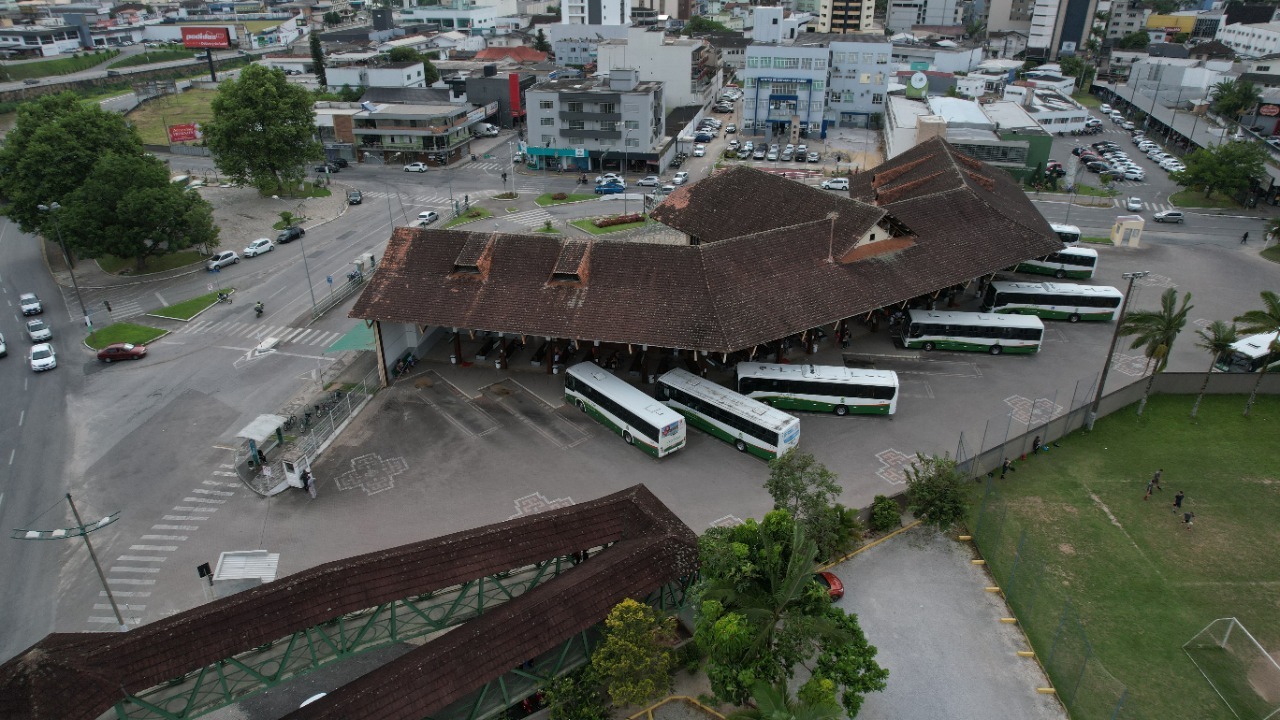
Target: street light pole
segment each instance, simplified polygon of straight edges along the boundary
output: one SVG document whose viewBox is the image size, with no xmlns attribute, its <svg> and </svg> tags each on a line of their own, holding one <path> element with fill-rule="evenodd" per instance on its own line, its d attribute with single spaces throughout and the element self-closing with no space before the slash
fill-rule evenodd
<svg viewBox="0 0 1280 720">
<path fill-rule="evenodd" d="M 1136 279 L 1150 275 L 1150 270 L 1122 273 L 1122 277 L 1129 281 L 1116 323 L 1112 338 L 1104 362 L 1102 373 L 1097 384 L 1095 395 L 1086 418 L 1086 429 L 1092 431 L 1095 424 L 1107 377 L 1120 333 L 1120 328 L 1131 297 Z"/>
<path fill-rule="evenodd" d="M 82 314 L 86 319 L 89 315 L 83 301 L 78 283 L 75 277 L 70 256 L 60 231 L 60 222 L 57 215 L 57 211 L 63 208 L 58 202 L 53 202 L 47 205 L 42 204 L 38 205 L 38 209 L 43 212 L 48 212 L 54 221 L 56 237 L 63 252 L 64 256 Z"/>
<path fill-rule="evenodd" d="M 299 236 L 300 249 L 304 265 L 304 271 L 306 275 L 308 288 L 312 305 L 312 312 L 313 318 L 318 316 L 317 305 L 306 256 L 305 247 L 305 236 Z"/>
</svg>

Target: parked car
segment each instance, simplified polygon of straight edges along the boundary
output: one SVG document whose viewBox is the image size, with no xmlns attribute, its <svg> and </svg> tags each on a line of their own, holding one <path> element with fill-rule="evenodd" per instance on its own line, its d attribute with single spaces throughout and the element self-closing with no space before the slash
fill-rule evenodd
<svg viewBox="0 0 1280 720">
<path fill-rule="evenodd" d="M 1112 172 L 1113 168 L 1108 163 L 1099 161 L 1091 162 L 1086 165 L 1086 169 L 1094 173 Z"/>
<path fill-rule="evenodd" d="M 701 157 L 705 156 L 706 152 L 706 148 L 704 144 L 695 144 L 692 155 L 695 157 Z"/>
<path fill-rule="evenodd" d="M 22 293 L 19 298 L 20 306 L 24 316 L 38 314 L 43 312 L 42 304 L 38 297 L 33 293 Z"/>
<path fill-rule="evenodd" d="M 1144 208 L 1143 202 L 1139 197 L 1129 197 L 1126 201 L 1126 209 L 1130 211 L 1140 211 Z"/>
<path fill-rule="evenodd" d="M 1127 180 L 1140 182 L 1146 179 L 1145 173 L 1140 168 L 1125 168 L 1122 173 L 1124 178 Z"/>
<path fill-rule="evenodd" d="M 1099 111 L 1105 115 L 1109 114 L 1113 111 L 1112 107 L 1108 104 L 1104 103 L 1099 106 Z"/>
<path fill-rule="evenodd" d="M 52 334 L 51 330 L 43 320 L 37 318 L 27 321 L 26 326 L 26 331 L 32 343 L 45 342 L 52 339 Z"/>
<path fill-rule="evenodd" d="M 48 343 L 40 343 L 32 347 L 30 352 L 29 359 L 32 370 L 38 372 L 54 369 L 57 365 L 56 354 L 52 345 Z"/>
<path fill-rule="evenodd" d="M 1266 144 L 1274 148 L 1280 148 L 1280 137 L 1271 137 L 1266 140 Z"/>
<path fill-rule="evenodd" d="M 286 244 L 302 237 L 305 236 L 305 230 L 299 226 L 290 226 L 280 231 L 275 241 L 278 244 Z"/>
<path fill-rule="evenodd" d="M 344 169 L 349 167 L 349 162 L 345 159 L 341 158 L 337 158 L 330 161 L 330 163 Z"/>
<path fill-rule="evenodd" d="M 815 574 L 814 579 L 826 592 L 832 602 L 839 600 L 844 596 L 845 592 L 843 584 L 832 572 L 824 571 Z"/>
<path fill-rule="evenodd" d="M 849 190 L 849 182 L 848 178 L 832 178 L 824 181 L 821 184 L 821 188 L 828 190 Z"/>
<path fill-rule="evenodd" d="M 325 163 L 315 167 L 314 170 L 317 173 L 336 173 L 340 172 L 340 168 L 335 163 Z"/>
<path fill-rule="evenodd" d="M 649 175 L 635 183 L 639 186 L 649 186 L 656 187 L 660 185 L 661 181 L 659 177 L 655 175 Z"/>
<path fill-rule="evenodd" d="M 418 214 L 417 219 L 420 225 L 428 225 L 435 222 L 439 219 L 438 213 L 434 211 L 423 211 Z"/>
<path fill-rule="evenodd" d="M 1168 210 L 1155 213 L 1153 216 L 1154 222 L 1165 223 L 1177 223 L 1181 224 L 1185 221 L 1185 217 L 1183 211 L 1173 210 Z"/>
<path fill-rule="evenodd" d="M 99 350 L 97 354 L 97 359 L 102 362 L 106 363 L 110 363 L 117 360 L 136 360 L 141 359 L 147 355 L 147 347 L 143 345 L 136 345 L 129 343 L 113 343 Z"/>
<path fill-rule="evenodd" d="M 733 107 L 728 105 L 716 105 L 713 109 L 714 112 L 719 113 L 733 113 Z"/>
<path fill-rule="evenodd" d="M 725 134 L 733 134 L 737 132 L 737 127 L 735 123 L 729 123 L 724 129 Z"/>
<path fill-rule="evenodd" d="M 244 250 L 243 254 L 245 258 L 249 258 L 269 252 L 274 249 L 274 243 L 268 238 L 260 238 L 250 243 Z"/>
<path fill-rule="evenodd" d="M 758 161 L 765 160 L 766 156 L 766 151 L 762 148 L 755 150 L 753 154 L 753 159 Z"/>
<path fill-rule="evenodd" d="M 5 343 L 4 338 L 2 334 L 0 334 L 0 357 L 7 357 L 7 347 Z"/>
<path fill-rule="evenodd" d="M 807 157 L 807 161 L 811 163 L 816 163 L 820 162 L 820 157 L 819 153 L 815 152 L 810 152 Z"/>
<path fill-rule="evenodd" d="M 427 172 L 428 167 L 425 163 L 419 162 L 414 162 L 404 166 L 403 170 L 406 172 L 419 172 L 417 173 Z"/>
<path fill-rule="evenodd" d="M 230 265 L 238 263 L 240 257 L 233 251 L 223 251 L 212 256 L 206 263 L 207 270 L 215 270 Z"/>
<path fill-rule="evenodd" d="M 687 183 L 689 179 L 689 172 L 681 171 L 676 173 L 673 178 L 673 184 L 679 186 Z"/>
<path fill-rule="evenodd" d="M 347 194 L 347 200 L 349 205 L 358 205 L 362 204 L 362 199 L 363 197 L 361 191 L 357 190 L 350 190 Z"/>
</svg>

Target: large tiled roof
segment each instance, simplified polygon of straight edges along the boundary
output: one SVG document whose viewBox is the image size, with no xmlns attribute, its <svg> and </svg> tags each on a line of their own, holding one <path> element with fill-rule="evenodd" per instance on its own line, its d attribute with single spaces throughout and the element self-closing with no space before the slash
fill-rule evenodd
<svg viewBox="0 0 1280 720">
<path fill-rule="evenodd" d="M 932 140 L 853 180 L 854 200 L 753 170 L 731 170 L 675 192 L 654 216 L 704 241 L 699 245 L 605 242 L 549 236 L 397 228 L 375 273 L 349 315 L 367 320 L 721 352 L 736 351 L 947 287 L 1061 248 L 1061 243 L 1010 176 L 957 153 L 941 140 Z M 562 275 L 566 257 L 579 258 L 576 278 Z"/>
<path fill-rule="evenodd" d="M 611 547 L 541 586 L 468 622 L 466 629 L 448 633 L 297 713 L 297 717 L 376 717 L 384 720 L 427 717 L 482 685 L 602 620 L 612 606 L 626 597 L 641 597 L 696 570 L 696 536 L 642 485 L 598 500 L 322 565 L 125 633 L 52 634 L 0 668 L 0 718 L 76 720 L 97 718 L 121 698 L 121 688 L 134 694 L 183 674 L 348 613 L 445 588 L 499 572 L 605 545 Z"/>
</svg>

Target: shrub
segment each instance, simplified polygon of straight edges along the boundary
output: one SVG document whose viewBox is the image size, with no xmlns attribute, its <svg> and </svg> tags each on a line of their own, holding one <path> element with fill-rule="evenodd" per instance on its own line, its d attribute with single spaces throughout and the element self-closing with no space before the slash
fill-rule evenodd
<svg viewBox="0 0 1280 720">
<path fill-rule="evenodd" d="M 639 213 L 633 213 L 629 214 L 613 216 L 604 218 L 597 218 L 592 223 L 598 228 L 603 228 L 623 224 L 642 222 L 644 218 L 643 214 Z"/>
<path fill-rule="evenodd" d="M 557 201 L 562 201 L 568 199 L 568 194 L 563 192 L 552 194 L 551 199 Z"/>
<path fill-rule="evenodd" d="M 479 209 L 473 209 L 467 213 L 467 217 L 475 218 L 479 218 L 484 216 L 484 212 Z"/>
<path fill-rule="evenodd" d="M 873 501 L 869 521 L 870 528 L 876 532 L 884 532 L 899 527 L 901 523 L 901 512 L 897 503 L 884 495 L 876 495 Z"/>
<path fill-rule="evenodd" d="M 544 221 L 544 224 L 543 228 L 545 232 L 551 232 L 553 229 L 553 221 L 549 219 Z"/>
</svg>

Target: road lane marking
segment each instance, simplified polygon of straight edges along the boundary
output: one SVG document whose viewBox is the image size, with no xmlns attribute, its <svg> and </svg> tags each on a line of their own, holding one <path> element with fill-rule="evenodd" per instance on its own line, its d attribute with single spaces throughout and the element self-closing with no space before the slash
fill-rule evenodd
<svg viewBox="0 0 1280 720">
<path fill-rule="evenodd" d="M 113 591 L 113 595 L 116 597 L 134 597 L 145 598 L 150 596 L 152 592 L 144 591 Z M 106 597 L 107 593 L 104 591 L 99 591 L 98 595 L 101 597 Z"/>
<path fill-rule="evenodd" d="M 120 623 L 113 617 L 90 616 L 87 620 L 94 623 L 101 623 L 115 625 Z M 138 618 L 125 618 L 124 620 L 125 624 L 136 625 L 140 625 L 142 621 Z"/>
<path fill-rule="evenodd" d="M 161 520 L 182 521 L 206 521 L 210 518 L 207 516 L 192 516 L 164 515 Z M 184 526 L 189 527 L 194 530 L 198 528 L 198 526 Z"/>
<path fill-rule="evenodd" d="M 133 585 L 155 585 L 157 580 L 151 579 L 139 579 L 117 578 L 108 578 L 107 581 L 110 584 Z"/>
<path fill-rule="evenodd" d="M 181 535 L 142 535 L 139 539 L 146 540 L 158 540 L 181 541 L 186 541 L 189 536 Z M 172 546 L 172 549 L 176 549 L 176 546 Z M 140 550 L 144 548 L 136 548 Z"/>
<path fill-rule="evenodd" d="M 142 556 L 122 555 L 116 559 L 120 561 L 133 562 L 165 562 L 167 558 L 163 556 Z"/>
<path fill-rule="evenodd" d="M 108 570 L 112 573 L 135 573 L 152 574 L 160 572 L 160 568 L 126 566 L 113 566 Z"/>
<path fill-rule="evenodd" d="M 116 604 L 120 610 L 129 610 L 140 611 L 145 610 L 146 605 Z M 103 603 L 105 604 L 94 604 L 93 609 L 96 610 L 107 610 L 111 609 L 111 605 Z"/>
<path fill-rule="evenodd" d="M 25 410 L 20 411 L 20 416 L 19 420 L 18 425 L 20 428 L 23 424 L 25 419 Z"/>
<path fill-rule="evenodd" d="M 179 547 L 175 545 L 132 545 L 128 548 L 131 550 L 145 551 L 168 552 L 176 551 Z"/>
<path fill-rule="evenodd" d="M 16 447 L 15 449 L 11 449 L 11 453 L 9 459 L 8 464 L 11 465 L 13 464 L 16 452 Z"/>
<path fill-rule="evenodd" d="M 184 502 L 206 503 L 213 504 L 223 504 L 227 501 L 214 499 L 191 497 L 182 498 Z M 203 508 L 211 511 L 215 508 Z"/>
<path fill-rule="evenodd" d="M 204 494 L 221 496 L 226 497 L 235 496 L 234 492 L 200 489 L 195 489 L 191 491 L 196 494 Z"/>
<path fill-rule="evenodd" d="M 159 525 L 152 525 L 152 529 L 161 530 L 178 530 L 193 531 L 198 530 L 199 526 L 187 525 Z"/>
<path fill-rule="evenodd" d="M 239 475 L 235 472 L 225 471 L 214 471 L 210 474 L 217 476 L 228 477 L 236 477 Z M 222 449 L 232 449 L 230 448 L 219 448 Z"/>
</svg>

